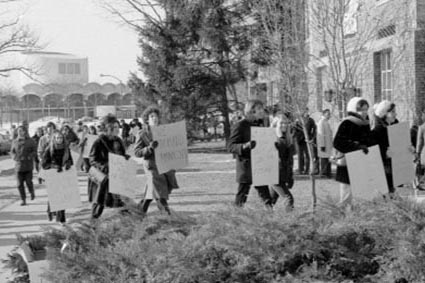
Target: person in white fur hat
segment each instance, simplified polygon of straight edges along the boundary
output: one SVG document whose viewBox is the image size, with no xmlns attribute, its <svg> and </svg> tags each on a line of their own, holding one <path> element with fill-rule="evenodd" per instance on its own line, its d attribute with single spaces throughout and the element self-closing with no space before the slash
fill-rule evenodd
<svg viewBox="0 0 425 283">
<path fill-rule="evenodd" d="M 368 154 L 368 146 L 373 145 L 373 141 L 370 128 L 368 117 L 369 104 L 366 100 L 360 97 L 353 97 L 347 105 L 348 116 L 343 120 L 339 126 L 333 142 L 334 147 L 338 152 L 336 163 L 337 163 L 336 181 L 340 182 L 340 198 L 339 205 L 345 207 L 347 206 L 351 207 L 352 203 L 352 194 L 349 176 L 344 154 L 358 150 L 363 150 L 364 154 Z"/>
<path fill-rule="evenodd" d="M 372 134 L 373 138 L 379 146 L 384 168 L 388 186 L 388 190 L 390 195 L 394 193 L 395 189 L 393 184 L 392 171 L 391 158 L 387 154 L 389 146 L 388 134 L 387 127 L 394 124 L 398 123 L 396 111 L 396 105 L 388 100 L 382 100 L 377 106 L 374 112 L 375 116 L 375 121 L 374 126 L 372 130 Z"/>
</svg>

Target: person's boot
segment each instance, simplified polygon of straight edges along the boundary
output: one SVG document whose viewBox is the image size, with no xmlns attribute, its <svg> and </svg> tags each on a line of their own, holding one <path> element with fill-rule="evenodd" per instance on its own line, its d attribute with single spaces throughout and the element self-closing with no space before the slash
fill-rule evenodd
<svg viewBox="0 0 425 283">
<path fill-rule="evenodd" d="M 21 204 L 19 205 L 24 206 L 26 205 L 26 200 L 22 200 Z"/>
<path fill-rule="evenodd" d="M 38 178 L 38 184 L 40 184 L 41 185 L 43 181 L 43 179 L 42 178 Z"/>
</svg>

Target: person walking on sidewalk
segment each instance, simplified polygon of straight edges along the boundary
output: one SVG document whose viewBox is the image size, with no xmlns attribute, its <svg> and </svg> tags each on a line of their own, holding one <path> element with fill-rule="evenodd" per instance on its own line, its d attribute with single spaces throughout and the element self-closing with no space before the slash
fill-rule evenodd
<svg viewBox="0 0 425 283">
<path fill-rule="evenodd" d="M 260 120 L 264 118 L 264 104 L 259 100 L 249 100 L 245 106 L 245 118 L 237 122 L 232 129 L 228 145 L 228 151 L 234 155 L 236 159 L 236 180 L 239 185 L 238 186 L 237 193 L 235 199 L 235 205 L 241 207 L 246 203 L 252 181 L 251 151 L 256 145 L 256 141 L 251 140 L 251 126 L 258 126 Z M 272 207 L 272 201 L 268 186 L 254 186 L 260 197 L 266 206 Z"/>
<path fill-rule="evenodd" d="M 106 132 L 101 134 L 93 144 L 89 154 L 90 166 L 107 176 L 100 182 L 89 179 L 90 187 L 89 192 L 90 190 L 89 200 L 93 201 L 92 208 L 92 218 L 99 218 L 103 212 L 105 206 L 108 207 L 123 207 L 124 203 L 119 194 L 113 194 L 109 192 L 109 182 L 108 178 L 109 168 L 109 153 L 111 153 L 123 156 L 127 159 L 131 158 L 126 153 L 125 147 L 123 142 L 119 136 L 119 123 L 114 115 L 109 114 L 103 118 L 102 126 Z"/>
<path fill-rule="evenodd" d="M 53 134 L 56 129 L 56 125 L 52 122 L 48 122 L 46 126 L 46 130 L 44 134 L 40 139 L 38 143 L 37 150 L 37 156 L 40 161 L 42 160 L 45 152 L 50 144 Z M 39 177 L 39 183 L 42 183 L 42 178 Z"/>
<path fill-rule="evenodd" d="M 66 143 L 64 135 L 60 132 L 56 131 L 53 135 L 49 145 L 44 153 L 42 161 L 42 166 L 44 170 L 57 170 L 58 174 L 64 170 L 69 170 L 73 164 L 73 162 L 68 144 Z M 52 221 L 54 214 L 56 217 L 56 221 L 64 224 L 66 220 L 65 215 L 65 210 L 56 211 L 52 213 L 50 210 L 50 206 L 48 202 L 47 214 L 50 221 Z"/>
<path fill-rule="evenodd" d="M 158 126 L 160 122 L 160 113 L 159 109 L 153 106 L 149 106 L 143 113 L 143 118 L 146 125 L 141 127 L 143 128 L 139 133 L 136 141 L 135 150 L 135 157 L 143 157 L 143 166 L 147 179 L 144 196 L 140 204 L 141 209 L 145 213 L 147 213 L 149 206 L 153 199 L 155 199 L 160 210 L 170 214 L 170 210 L 168 204 L 169 195 L 173 189 L 179 189 L 175 175 L 175 170 L 171 170 L 165 173 L 159 174 L 155 160 L 155 149 L 158 145 L 157 141 L 153 140 L 151 129 L 151 127 Z"/>
<path fill-rule="evenodd" d="M 32 138 L 34 141 L 37 147 L 38 147 L 39 142 L 41 138 L 44 134 L 43 128 L 42 127 L 38 127 L 36 131 L 36 132 Z M 38 176 L 40 172 L 40 159 L 38 158 L 38 154 L 36 154 L 35 159 L 35 167 L 37 174 Z M 42 182 L 41 178 L 38 178 L 38 179 L 39 184 L 43 183 Z"/>
<path fill-rule="evenodd" d="M 317 133 L 317 138 L 318 156 L 320 159 L 320 175 L 331 179 L 331 165 L 329 159 L 332 155 L 332 150 L 333 148 L 332 143 L 333 139 L 333 135 L 331 127 L 329 123 L 329 120 L 331 116 L 330 110 L 328 108 L 322 112 L 322 116 L 318 124 Z"/>
<path fill-rule="evenodd" d="M 19 126 L 17 129 L 17 138 L 13 141 L 11 151 L 13 158 L 15 162 L 15 169 L 17 176 L 18 189 L 22 200 L 21 205 L 26 205 L 26 196 L 24 184 L 25 182 L 29 192 L 31 196 L 31 200 L 35 199 L 34 188 L 32 178 L 33 178 L 34 160 L 37 154 L 36 145 L 33 139 L 29 138 L 24 126 Z"/>
</svg>

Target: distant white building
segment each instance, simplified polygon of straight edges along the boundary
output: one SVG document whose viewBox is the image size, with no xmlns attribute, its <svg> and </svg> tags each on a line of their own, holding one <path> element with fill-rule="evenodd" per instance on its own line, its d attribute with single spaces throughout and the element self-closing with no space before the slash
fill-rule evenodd
<svg viewBox="0 0 425 283">
<path fill-rule="evenodd" d="M 18 53 L 9 57 L 9 62 L 3 62 L 3 65 L 8 63 L 30 69 L 32 74 L 29 76 L 23 72 L 15 71 L 6 77 L 0 77 L 0 122 L 12 122 L 26 120 L 33 120 L 48 115 L 52 115 L 75 119 L 85 116 L 96 116 L 95 110 L 98 105 L 112 105 L 118 107 L 117 112 L 126 118 L 133 117 L 135 108 L 129 88 L 122 83 L 118 84 L 89 82 L 88 69 L 88 57 L 65 53 L 38 51 Z"/>
</svg>

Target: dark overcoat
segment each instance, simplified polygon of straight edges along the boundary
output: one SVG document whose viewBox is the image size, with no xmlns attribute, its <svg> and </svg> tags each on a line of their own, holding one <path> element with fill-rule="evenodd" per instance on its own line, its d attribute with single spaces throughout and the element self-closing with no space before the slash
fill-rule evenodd
<svg viewBox="0 0 425 283">
<path fill-rule="evenodd" d="M 250 149 L 243 149 L 243 144 L 249 142 L 251 138 L 251 126 L 255 126 L 246 119 L 242 119 L 235 124 L 232 129 L 230 137 L 228 143 L 228 151 L 233 154 L 236 160 L 236 182 L 243 183 L 252 184 L 251 154 Z"/>
<path fill-rule="evenodd" d="M 89 159 L 90 165 L 95 167 L 104 173 L 104 174 L 108 175 L 109 171 L 108 154 L 110 152 L 114 154 L 125 156 L 125 148 L 123 142 L 120 138 L 115 136 L 111 137 L 101 134 L 98 138 L 93 144 L 89 155 Z M 99 185 L 89 179 L 89 201 L 109 207 L 119 207 L 124 205 L 119 195 L 115 194 L 109 193 L 109 181 L 107 177 L 103 182 Z"/>
<path fill-rule="evenodd" d="M 282 136 L 277 139 L 276 145 L 278 150 L 279 158 L 279 185 L 286 188 L 292 188 L 294 183 L 293 174 L 293 157 L 295 153 L 295 148 L 294 144 L 288 141 L 285 136 Z"/>
<path fill-rule="evenodd" d="M 344 154 L 358 150 L 360 150 L 362 146 L 371 146 L 375 143 L 372 137 L 369 122 L 370 121 L 362 119 L 359 115 L 348 111 L 348 117 L 343 120 L 339 126 L 336 134 L 334 138 L 333 144 L 335 149 Z M 341 182 L 346 184 L 350 184 L 347 166 L 337 166 L 336 181 Z"/>
</svg>

